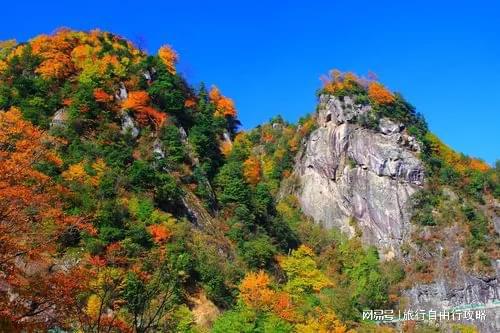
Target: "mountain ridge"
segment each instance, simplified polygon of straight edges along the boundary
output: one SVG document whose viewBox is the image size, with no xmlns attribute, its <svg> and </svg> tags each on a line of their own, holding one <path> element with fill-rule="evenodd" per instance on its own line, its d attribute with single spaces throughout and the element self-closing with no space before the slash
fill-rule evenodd
<svg viewBox="0 0 500 333">
<path fill-rule="evenodd" d="M 419 322 L 396 327 L 364 321 L 361 314 L 365 308 L 404 309 L 406 300 L 418 305 L 421 285 L 431 286 L 438 274 L 465 273 L 493 277 L 498 253 L 498 170 L 478 160 L 457 154 L 428 131 L 424 118 L 400 95 L 389 91 L 378 81 L 332 70 L 320 91 L 318 112 L 291 125 L 280 117 L 246 132 L 240 131 L 235 104 L 215 87 L 194 89 L 176 71 L 177 54 L 170 46 L 161 47 L 157 55 L 149 56 L 118 36 L 102 31 L 81 32 L 64 29 L 20 44 L 9 41 L 0 45 L 0 108 L 7 111 L 0 113 L 1 190 L 2 241 L 11 246 L 0 247 L 1 328 L 8 331 L 62 329 L 89 332 L 146 332 L 165 331 L 188 332 L 236 332 L 251 331 L 289 332 L 330 331 L 389 332 L 399 329 L 439 329 Z M 325 184 L 340 182 L 346 174 L 347 186 L 326 189 L 330 195 L 363 199 L 374 206 L 330 207 L 333 201 L 317 191 Z M 403 180 L 413 188 L 393 210 L 390 187 Z M 441 243 L 453 258 L 460 253 L 449 270 L 443 268 L 443 258 L 431 255 Z M 302 173 L 320 168 L 326 180 L 308 184 Z M 377 243 L 392 229 L 397 233 L 388 250 Z M 366 186 L 352 186 L 368 171 L 372 173 Z M 498 319 L 479 329 L 493 333 Z M 305 188 L 315 196 L 309 200 L 299 193 Z M 448 239 L 440 239 L 444 230 L 455 230 Z M 374 189 L 372 199 L 362 192 L 365 187 Z M 457 328 L 468 330 L 471 322 L 461 322 Z M 429 297 L 432 306 L 441 305 L 440 299 Z M 332 210 L 319 219 L 314 212 Z M 310 148 L 323 137 L 321 149 Z M 372 225 L 390 225 L 386 230 Z"/>
</svg>

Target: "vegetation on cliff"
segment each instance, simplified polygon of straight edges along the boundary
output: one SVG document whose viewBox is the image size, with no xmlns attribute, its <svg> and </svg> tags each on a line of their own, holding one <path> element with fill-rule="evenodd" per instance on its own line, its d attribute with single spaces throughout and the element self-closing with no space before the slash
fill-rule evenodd
<svg viewBox="0 0 500 333">
<path fill-rule="evenodd" d="M 295 155 L 316 123 L 311 115 L 293 125 L 278 117 L 248 132 L 240 132 L 235 103 L 216 88 L 192 87 L 176 70 L 177 53 L 169 46 L 161 47 L 157 55 L 148 55 L 121 37 L 102 31 L 80 32 L 63 29 L 51 35 L 41 35 L 23 44 L 10 41 L 0 44 L 0 134 L 0 330 L 56 330 L 94 332 L 255 332 L 306 332 L 391 331 L 361 320 L 362 309 L 397 307 L 400 284 L 406 273 L 395 260 L 381 266 L 376 249 L 364 247 L 356 237 L 349 240 L 335 230 L 324 230 L 302 215 L 294 196 L 279 197 L 280 185 L 291 177 Z M 487 219 L 475 209 L 491 195 L 498 197 L 498 172 L 473 159 L 458 156 L 429 134 L 423 120 L 405 100 L 372 80 L 366 86 L 355 76 L 335 74 L 323 90 L 332 94 L 356 96 L 358 103 L 371 103 L 376 117 L 387 116 L 405 123 L 424 145 L 422 155 L 429 165 L 431 184 L 452 184 L 453 188 L 466 194 L 473 205 L 463 210 L 470 227 L 469 246 L 475 251 L 486 251 L 490 243 Z M 419 224 L 440 225 L 429 205 L 436 206 L 432 186 L 428 196 L 419 200 L 424 217 L 417 219 Z M 199 295 L 206 295 L 208 302 L 224 312 L 218 317 L 202 316 L 197 309 Z"/>
</svg>

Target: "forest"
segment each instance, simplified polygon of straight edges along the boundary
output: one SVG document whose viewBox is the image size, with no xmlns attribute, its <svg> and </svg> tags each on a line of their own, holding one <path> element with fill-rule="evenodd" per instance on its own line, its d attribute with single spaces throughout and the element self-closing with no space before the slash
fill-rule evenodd
<svg viewBox="0 0 500 333">
<path fill-rule="evenodd" d="M 254 129 L 242 131 L 235 102 L 215 86 L 192 86 L 175 70 L 179 55 L 168 44 L 149 56 L 129 41 L 111 33 L 97 30 L 86 32 L 61 29 L 52 34 L 38 36 L 26 42 L 2 41 L 0 50 L 0 332 L 270 332 L 336 332 L 396 332 L 395 327 L 361 319 L 363 309 L 403 309 L 402 290 L 419 281 L 428 281 L 432 275 L 432 262 L 404 262 L 394 259 L 382 263 L 376 247 L 363 245 L 360 237 L 348 237 L 336 229 L 326 229 L 302 213 L 297 198 L 281 189 L 294 181 L 294 161 L 304 142 L 316 127 L 315 114 L 306 115 L 293 125 L 278 115 Z M 456 152 L 430 132 L 424 119 L 402 95 L 392 92 L 374 78 L 364 78 L 332 70 L 317 93 L 353 97 L 359 105 L 372 105 L 372 113 L 354 121 L 361 126 L 374 129 L 382 116 L 402 122 L 423 147 L 419 155 L 426 167 L 427 185 L 414 196 L 414 228 L 431 232 L 422 246 L 430 247 L 446 226 L 457 221 L 461 227 L 465 268 L 475 272 L 492 272 L 491 258 L 498 258 L 499 240 L 483 207 L 500 196 L 500 162 L 494 168 L 480 160 Z M 460 195 L 461 205 L 450 205 L 442 191 L 445 185 Z M 432 328 L 407 322 L 405 332 L 438 332 Z M 474 331 L 466 325 L 456 328 L 462 332 Z M 415 231 L 414 242 L 423 242 Z"/>
</svg>

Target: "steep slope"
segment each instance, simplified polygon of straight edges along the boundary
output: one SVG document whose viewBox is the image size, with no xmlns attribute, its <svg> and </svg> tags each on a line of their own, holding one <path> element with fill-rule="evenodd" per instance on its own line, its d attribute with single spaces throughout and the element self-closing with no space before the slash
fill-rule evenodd
<svg viewBox="0 0 500 333">
<path fill-rule="evenodd" d="M 321 90 L 319 112 L 292 125 L 279 116 L 247 132 L 240 131 L 235 104 L 216 88 L 192 87 L 176 70 L 177 53 L 167 45 L 151 56 L 117 35 L 99 31 L 81 32 L 64 29 L 20 43 L 11 40 L 0 44 L 0 331 L 167 332 L 396 332 L 397 324 L 363 320 L 363 309 L 406 309 L 408 302 L 431 306 L 497 299 L 494 259 L 498 257 L 498 237 L 492 221 L 498 222 L 499 168 L 493 169 L 478 160 L 459 155 L 429 133 L 422 117 L 400 96 L 387 90 L 378 82 L 334 71 Z M 419 321 L 417 329 L 432 329 Z M 469 321 L 460 329 L 470 329 Z"/>
<path fill-rule="evenodd" d="M 370 106 L 355 105 L 349 97 L 344 97 L 342 101 L 335 96 L 321 95 L 317 118 L 318 128 L 310 136 L 296 166 L 296 171 L 300 184 L 299 200 L 304 213 L 311 216 L 328 227 L 336 226 L 353 237 L 357 229 L 362 231 L 362 238 L 368 244 L 375 245 L 384 256 L 391 258 L 400 253 L 400 246 L 408 238 L 410 220 L 409 197 L 424 184 L 424 167 L 416 155 L 420 148 L 413 137 L 403 133 L 403 125 L 391 121 L 385 118 L 381 120 L 380 133 L 349 122 L 355 117 L 363 117 L 372 110 Z"/>
<path fill-rule="evenodd" d="M 489 168 L 475 160 L 459 156 L 441 143 L 422 126 L 420 131 L 414 131 L 412 122 L 398 116 L 396 108 L 390 105 L 395 103 L 395 96 L 386 90 L 387 99 L 378 100 L 370 89 L 371 83 L 350 74 L 344 75 L 336 73 L 321 92 L 316 119 L 318 128 L 311 133 L 296 161 L 294 173 L 298 184 L 295 192 L 303 212 L 328 228 L 337 227 L 352 237 L 361 237 L 365 244 L 376 245 L 385 261 L 395 257 L 406 264 L 406 271 L 414 276 L 407 279 L 406 286 L 411 288 L 404 293 L 408 298 L 410 307 L 431 310 L 448 308 L 465 309 L 475 306 L 486 308 L 487 320 L 475 323 L 484 332 L 497 332 L 500 328 L 500 310 L 498 306 L 500 294 L 498 256 L 498 232 L 494 223 L 499 217 L 494 207 L 499 203 L 491 194 L 496 188 L 480 181 L 477 192 L 467 187 L 473 177 L 482 177 Z M 481 232 L 474 226 L 468 224 L 481 223 Z M 390 112 L 380 111 L 381 104 Z M 411 116 L 412 108 L 404 110 Z M 429 190 L 435 197 L 430 201 Z M 490 201 L 489 209 L 483 204 Z"/>
</svg>

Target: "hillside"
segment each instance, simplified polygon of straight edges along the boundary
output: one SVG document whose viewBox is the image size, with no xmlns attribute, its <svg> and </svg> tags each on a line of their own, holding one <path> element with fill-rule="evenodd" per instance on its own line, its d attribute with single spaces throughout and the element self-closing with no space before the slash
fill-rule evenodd
<svg viewBox="0 0 500 333">
<path fill-rule="evenodd" d="M 192 86 L 176 72 L 177 54 L 168 44 L 150 56 L 121 37 L 102 31 L 81 32 L 62 29 L 51 35 L 40 35 L 25 43 L 10 41 L 0 43 L 0 288 L 0 331 L 106 332 L 312 332 L 438 332 L 451 326 L 410 321 L 399 325 L 363 320 L 363 310 L 435 306 L 498 301 L 499 218 L 500 166 L 493 168 L 477 159 L 458 154 L 429 132 L 424 119 L 401 95 L 388 90 L 376 80 L 333 71 L 318 92 L 318 111 L 292 125 L 279 116 L 252 130 L 241 132 L 235 103 L 216 87 Z M 469 322 L 452 323 L 455 330 L 466 332 L 476 329 Z M 494 332 L 497 319 L 477 326 L 484 332 Z M 442 288 L 443 279 L 451 285 Z"/>
</svg>

